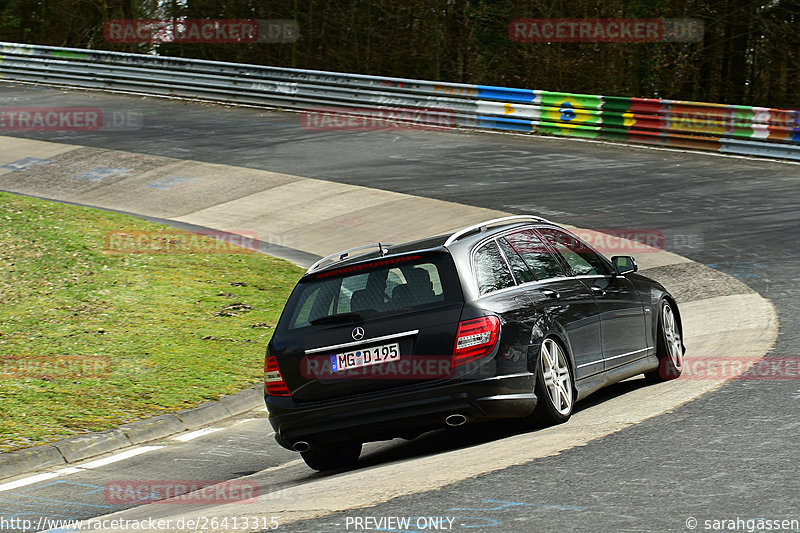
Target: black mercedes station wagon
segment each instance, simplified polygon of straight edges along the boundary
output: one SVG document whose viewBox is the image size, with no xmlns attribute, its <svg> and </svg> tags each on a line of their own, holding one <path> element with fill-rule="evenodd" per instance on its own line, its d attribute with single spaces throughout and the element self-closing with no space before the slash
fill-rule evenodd
<svg viewBox="0 0 800 533">
<path fill-rule="evenodd" d="M 606 258 L 570 232 L 544 219 L 530 216 L 510 216 L 470 226 L 455 233 L 399 245 L 377 243 L 340 252 L 316 262 L 300 280 L 288 300 L 268 348 L 265 364 L 265 400 L 278 444 L 300 452 L 310 468 L 324 470 L 347 467 L 357 462 L 363 442 L 414 437 L 432 429 L 509 417 L 534 417 L 543 425 L 568 421 L 575 403 L 599 388 L 642 373 L 652 382 L 680 376 L 684 351 L 681 320 L 675 300 L 660 284 L 639 274 L 632 256 Z"/>
</svg>

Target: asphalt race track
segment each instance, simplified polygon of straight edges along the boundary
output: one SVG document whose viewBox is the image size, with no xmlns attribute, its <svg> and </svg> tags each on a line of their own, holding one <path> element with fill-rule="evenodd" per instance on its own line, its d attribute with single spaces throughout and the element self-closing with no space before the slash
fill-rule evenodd
<svg viewBox="0 0 800 533">
<path fill-rule="evenodd" d="M 508 212 L 538 214 L 580 227 L 657 229 L 664 233 L 664 248 L 731 275 L 774 303 L 780 318 L 779 338 L 768 359 L 800 358 L 800 238 L 800 167 L 796 164 L 538 137 L 443 131 L 311 131 L 302 129 L 299 114 L 8 84 L 0 86 L 2 106 L 89 106 L 140 113 L 143 121 L 115 131 L 79 132 L 0 132 L 4 135 L 244 167 L 376 188 Z M 410 525 L 383 522 L 383 531 L 431 531 L 419 517 L 444 517 L 443 529 L 471 531 L 734 531 L 735 527 L 716 527 L 712 520 L 799 519 L 800 383 L 795 379 L 737 379 L 683 406 L 571 449 L 424 492 L 405 495 L 380 504 L 289 524 L 279 531 L 365 531 L 365 518 L 407 517 Z M 173 441 L 163 447 L 181 449 L 181 458 L 205 458 L 203 479 L 232 479 L 277 468 L 298 484 L 335 483 L 337 477 L 312 474 L 290 451 L 255 445 L 266 431 L 262 412 L 223 424 L 218 431 L 187 442 Z M 362 467 L 393 461 L 423 480 L 429 474 L 419 466 L 435 454 L 469 449 L 477 444 L 501 440 L 522 430 L 513 424 L 495 424 L 459 432 L 435 432 L 413 442 L 371 444 Z M 125 474 L 104 471 L 103 481 L 89 469 L 72 478 L 71 506 L 91 505 L 74 495 L 83 489 L 86 494 Z M 579 410 L 633 397 L 642 384 L 630 382 L 616 386 L 579 406 Z M 122 464 L 143 470 L 141 479 L 164 474 L 158 457 L 168 451 L 161 447 Z M 39 484 L 29 494 L 28 505 L 55 504 L 62 486 Z M 174 478 L 193 480 L 190 461 L 174 464 Z M 0 495 L 0 510 L 10 503 Z M 343 483 L 342 490 L 359 490 Z"/>
</svg>

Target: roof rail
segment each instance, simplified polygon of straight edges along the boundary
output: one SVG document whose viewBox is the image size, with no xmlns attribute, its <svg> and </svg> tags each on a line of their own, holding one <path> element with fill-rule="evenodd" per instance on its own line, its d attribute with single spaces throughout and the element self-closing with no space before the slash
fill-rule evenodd
<svg viewBox="0 0 800 533">
<path fill-rule="evenodd" d="M 550 221 L 541 217 L 530 215 L 512 215 L 514 216 L 509 216 L 485 221 L 462 229 L 454 233 L 445 241 L 444 245 L 445 247 L 449 246 L 467 234 L 477 230 L 479 230 L 490 225 L 504 223 L 509 223 L 513 221 L 522 221 L 524 220 L 545 223 L 553 223 Z"/>
<path fill-rule="evenodd" d="M 329 255 L 317 261 L 307 270 L 306 274 L 314 272 L 323 268 L 322 264 L 328 261 L 334 263 L 345 260 L 351 253 L 356 251 L 377 248 L 383 257 L 389 251 L 386 247 L 394 245 L 391 243 L 372 243 L 348 249 Z"/>
</svg>

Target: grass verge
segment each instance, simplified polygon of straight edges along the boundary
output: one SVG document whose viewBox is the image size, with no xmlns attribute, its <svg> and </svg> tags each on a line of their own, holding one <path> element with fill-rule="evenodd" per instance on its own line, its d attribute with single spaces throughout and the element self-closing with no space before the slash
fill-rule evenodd
<svg viewBox="0 0 800 533">
<path fill-rule="evenodd" d="M 265 347 L 285 301 L 303 270 L 287 262 L 241 249 L 219 246 L 219 242 L 124 215 L 0 193 L 0 404 L 4 413 L 0 422 L 0 451 L 14 450 L 84 432 L 106 429 L 130 421 L 195 405 L 261 382 Z M 153 254 L 152 245 L 164 250 Z"/>
</svg>

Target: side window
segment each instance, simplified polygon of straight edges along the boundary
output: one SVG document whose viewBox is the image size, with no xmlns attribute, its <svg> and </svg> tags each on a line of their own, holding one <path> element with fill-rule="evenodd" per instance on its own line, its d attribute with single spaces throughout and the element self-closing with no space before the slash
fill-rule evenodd
<svg viewBox="0 0 800 533">
<path fill-rule="evenodd" d="M 537 280 L 540 280 L 564 276 L 564 273 L 558 261 L 544 244 L 539 236 L 531 230 L 523 230 L 512 234 L 507 237 L 509 243 L 519 254 L 524 260 L 533 272 Z"/>
<path fill-rule="evenodd" d="M 584 243 L 577 238 L 562 231 L 554 229 L 539 229 L 543 236 L 558 252 L 564 259 L 576 275 L 605 275 L 609 273 L 604 263 L 597 254 Z"/>
<path fill-rule="evenodd" d="M 534 281 L 534 276 L 524 261 L 519 255 L 511 246 L 505 238 L 499 238 L 498 242 L 510 265 L 513 273 L 519 283 L 524 283 Z"/>
<path fill-rule="evenodd" d="M 505 262 L 495 241 L 491 241 L 477 250 L 474 257 L 474 267 L 480 294 L 482 294 L 493 291 L 512 286 L 514 285 L 514 280 Z"/>
</svg>

